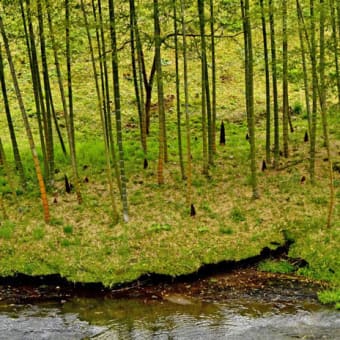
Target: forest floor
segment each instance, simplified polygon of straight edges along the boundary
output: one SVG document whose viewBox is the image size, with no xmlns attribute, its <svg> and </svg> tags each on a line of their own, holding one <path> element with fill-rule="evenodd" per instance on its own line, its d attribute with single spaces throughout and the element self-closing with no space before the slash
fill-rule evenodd
<svg viewBox="0 0 340 340">
<path fill-rule="evenodd" d="M 301 117 L 294 117 L 295 132 L 291 136 L 291 158 L 282 160 L 278 170 L 269 168 L 261 172 L 262 158 L 258 157 L 260 198 L 253 201 L 249 179 L 246 128 L 244 120 L 226 120 L 227 146 L 218 146 L 215 166 L 211 168 L 209 178 L 201 174 L 201 160 L 198 150 L 194 159 L 193 200 L 196 210 L 196 216 L 190 217 L 190 207 L 186 206 L 185 183 L 181 179 L 178 161 L 175 157 L 174 144 L 169 145 L 170 160 L 166 166 L 165 185 L 159 186 L 156 179 L 157 149 L 150 141 L 148 169 L 142 170 L 143 156 L 138 143 L 138 129 L 127 124 L 125 131 L 127 136 L 126 162 L 130 211 L 130 221 L 112 225 L 111 209 L 104 169 L 103 148 L 98 140 L 83 141 L 78 150 L 84 204 L 78 205 L 75 193 L 65 193 L 64 171 L 55 174 L 55 189 L 49 195 L 52 218 L 49 224 L 43 223 L 39 195 L 32 180 L 32 191 L 30 195 L 18 193 L 17 199 L 8 192 L 4 195 L 8 218 L 1 220 L 0 237 L 0 275 L 4 277 L 19 273 L 34 276 L 58 274 L 72 282 L 102 283 L 108 287 L 135 280 L 149 273 L 176 276 L 197 272 L 205 264 L 242 260 L 258 255 L 265 249 L 276 249 L 288 240 L 292 242 L 288 257 L 303 259 L 309 265 L 299 268 L 283 261 L 264 262 L 264 270 L 283 272 L 293 272 L 328 284 L 325 301 L 339 302 L 340 273 L 339 268 L 339 244 L 340 210 L 339 206 L 340 174 L 338 169 L 340 150 L 338 122 L 334 116 L 330 135 L 337 138 L 332 147 L 336 201 L 331 228 L 326 227 L 329 191 L 325 155 L 322 149 L 317 156 L 317 180 L 315 185 L 310 184 L 308 174 L 308 144 L 303 141 L 306 121 Z"/>
</svg>

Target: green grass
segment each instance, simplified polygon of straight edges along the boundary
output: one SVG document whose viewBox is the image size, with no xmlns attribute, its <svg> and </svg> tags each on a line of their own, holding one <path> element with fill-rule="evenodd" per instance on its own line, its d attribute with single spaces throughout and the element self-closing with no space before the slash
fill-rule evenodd
<svg viewBox="0 0 340 340">
<path fill-rule="evenodd" d="M 5 240 L 9 240 L 12 238 L 12 234 L 13 234 L 15 228 L 15 224 L 9 221 L 4 221 L 6 222 L 1 223 L 0 228 L 0 238 L 4 239 Z"/>
<path fill-rule="evenodd" d="M 325 304 L 331 304 L 335 303 L 336 305 L 336 309 L 340 309 L 340 290 L 338 289 L 336 290 L 326 290 L 319 292 L 318 293 L 318 297 L 321 302 Z"/>
<path fill-rule="evenodd" d="M 296 269 L 293 265 L 286 261 L 282 260 L 276 261 L 271 260 L 267 260 L 262 262 L 258 264 L 258 269 L 262 271 L 274 273 L 282 273 L 284 274 L 293 273 Z"/>
</svg>

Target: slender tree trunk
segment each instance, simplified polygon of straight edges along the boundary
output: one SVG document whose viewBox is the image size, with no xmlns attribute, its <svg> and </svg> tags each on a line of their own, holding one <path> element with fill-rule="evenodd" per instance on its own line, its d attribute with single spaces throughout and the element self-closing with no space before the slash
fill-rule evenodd
<svg viewBox="0 0 340 340">
<path fill-rule="evenodd" d="M 67 121 L 66 125 L 67 125 L 69 141 L 72 166 L 74 174 L 74 178 L 75 188 L 77 196 L 78 202 L 80 205 L 82 202 L 82 195 L 81 197 L 79 178 L 77 167 L 76 152 L 75 144 L 74 123 L 73 101 L 72 78 L 71 57 L 70 34 L 70 5 L 69 0 L 65 0 L 65 16 L 66 28 L 65 32 L 66 48 L 67 79 L 68 97 L 68 108 L 67 113 L 64 114 Z"/>
<path fill-rule="evenodd" d="M 129 219 L 128 208 L 126 181 L 124 158 L 123 142 L 121 118 L 120 90 L 119 84 L 118 59 L 116 38 L 115 17 L 114 5 L 113 0 L 109 0 L 109 6 L 110 28 L 111 41 L 112 55 L 112 70 L 114 90 L 115 115 L 116 119 L 116 124 L 117 140 L 119 155 L 119 165 L 121 181 L 122 190 L 121 191 L 121 196 L 123 208 L 123 218 L 126 223 Z"/>
<path fill-rule="evenodd" d="M 38 12 L 39 34 L 40 43 L 41 51 L 41 59 L 43 76 L 45 97 L 45 117 L 44 121 L 46 121 L 45 132 L 46 153 L 47 157 L 48 165 L 48 183 L 53 186 L 54 170 L 54 149 L 53 140 L 52 125 L 51 100 L 50 102 L 51 96 L 49 95 L 50 91 L 50 87 L 47 60 L 45 42 L 45 38 L 43 18 L 41 0 L 38 0 L 37 3 Z"/>
<path fill-rule="evenodd" d="M 310 143 L 310 172 L 311 182 L 314 183 L 315 181 L 315 159 L 316 137 L 317 115 L 317 106 L 318 86 L 317 71 L 316 48 L 316 40 L 315 36 L 316 32 L 315 25 L 314 0 L 310 0 L 310 24 L 311 26 L 310 56 L 312 68 L 312 113 L 311 120 Z"/>
<path fill-rule="evenodd" d="M 2 92 L 5 111 L 6 115 L 7 123 L 9 130 L 14 158 L 16 167 L 19 173 L 21 184 L 24 189 L 27 188 L 25 175 L 18 146 L 15 132 L 11 114 L 10 109 L 7 93 L 6 82 L 5 80 L 4 69 L 1 46 L 0 44 L 0 79 Z"/>
<path fill-rule="evenodd" d="M 259 197 L 257 182 L 256 165 L 256 158 L 255 135 L 254 105 L 254 98 L 253 75 L 253 58 L 252 35 L 250 16 L 250 9 L 249 0 L 240 0 L 241 6 L 242 16 L 243 20 L 245 49 L 245 78 L 246 94 L 248 98 L 246 99 L 247 115 L 248 126 L 250 147 L 250 155 L 251 181 L 253 194 L 252 197 L 254 199 L 258 199 Z"/>
<path fill-rule="evenodd" d="M 330 195 L 328 212 L 327 221 L 327 227 L 330 228 L 334 207 L 335 196 L 333 180 L 333 175 L 332 156 L 330 151 L 329 134 L 327 115 L 326 100 L 325 73 L 325 7 L 324 0 L 320 0 L 320 51 L 319 74 L 320 81 L 319 94 L 320 104 L 322 121 L 324 138 L 324 142 L 326 149 L 327 153 L 329 176 L 329 181 Z"/>
<path fill-rule="evenodd" d="M 132 64 L 133 78 L 136 100 L 139 119 L 141 141 L 142 147 L 144 154 L 144 163 L 146 162 L 147 156 L 147 145 L 145 112 L 144 110 L 142 88 L 141 90 L 139 78 L 141 74 L 140 70 L 140 66 L 138 52 L 136 52 L 136 30 L 137 22 L 135 6 L 135 0 L 129 0 L 130 8 L 130 24 L 131 56 Z"/>
<path fill-rule="evenodd" d="M 216 113 L 217 107 L 216 109 L 217 102 L 216 104 L 217 99 L 216 90 L 216 63 L 215 40 L 215 32 L 214 25 L 215 21 L 214 6 L 214 0 L 210 0 L 210 20 L 211 42 L 211 57 L 212 79 L 212 123 L 211 121 L 212 127 L 212 149 L 213 153 L 216 153 L 216 119 L 217 111 Z"/>
<path fill-rule="evenodd" d="M 266 95 L 266 161 L 269 165 L 271 161 L 271 105 L 270 82 L 269 58 L 267 38 L 266 18 L 263 0 L 260 0 L 261 14 L 262 29 L 263 41 L 264 52 L 265 70 Z"/>
<path fill-rule="evenodd" d="M 181 123 L 181 116 L 180 93 L 180 87 L 179 64 L 179 55 L 178 38 L 177 17 L 176 0 L 173 0 L 174 32 L 175 54 L 176 81 L 176 100 L 177 122 L 177 128 L 179 159 L 181 173 L 182 179 L 185 179 L 185 174 L 183 158 L 182 140 Z"/>
<path fill-rule="evenodd" d="M 311 133 L 311 117 L 310 98 L 309 85 L 308 74 L 306 56 L 306 51 L 304 39 L 303 35 L 304 23 L 303 16 L 299 0 L 296 0 L 297 13 L 298 19 L 298 26 L 300 45 L 303 70 L 304 86 L 305 99 L 307 115 L 308 119 L 308 130 L 309 136 Z M 307 41 L 309 41 L 308 38 Z"/>
<path fill-rule="evenodd" d="M 112 120 L 111 118 L 112 112 L 110 90 L 109 73 L 106 56 L 107 54 L 104 27 L 101 0 L 97 0 L 98 8 L 98 25 L 96 25 L 96 32 L 97 44 L 99 52 L 100 58 L 99 58 L 101 86 L 103 104 L 104 124 L 106 130 L 106 134 L 107 142 L 110 152 L 115 173 L 115 175 L 120 194 L 122 197 L 122 187 L 121 178 L 119 170 L 118 165 L 116 154 L 112 128 Z M 97 21 L 96 12 L 94 2 L 92 6 L 94 16 Z"/>
<path fill-rule="evenodd" d="M 116 203 L 114 196 L 113 182 L 111 165 L 110 156 L 109 140 L 107 136 L 108 131 L 105 125 L 104 109 L 98 80 L 97 75 L 96 61 L 89 27 L 90 27 L 88 21 L 84 3 L 84 0 L 81 0 L 81 5 L 85 23 L 89 45 L 90 50 L 93 73 L 93 77 L 95 82 L 95 87 L 97 96 L 97 100 L 98 112 L 100 116 L 104 138 L 105 152 L 106 166 L 106 170 L 109 186 L 110 195 L 112 208 L 112 216 L 114 224 L 118 223 L 119 218 L 117 210 Z"/>
<path fill-rule="evenodd" d="M 283 154 L 286 159 L 289 155 L 288 138 L 289 138 L 288 133 L 289 108 L 288 87 L 288 48 L 287 25 L 287 0 L 282 0 L 282 11 L 283 43 L 282 47 L 283 55 L 283 110 Z"/>
<path fill-rule="evenodd" d="M 183 52 L 183 66 L 184 88 L 185 114 L 186 138 L 186 154 L 187 166 L 186 170 L 187 190 L 187 201 L 188 207 L 192 209 L 193 205 L 192 194 L 192 173 L 191 150 L 191 133 L 190 128 L 189 105 L 189 93 L 188 76 L 187 53 L 186 28 L 185 19 L 184 0 L 180 0 L 181 10 L 181 22 L 182 30 Z"/>
<path fill-rule="evenodd" d="M 49 164 L 48 160 L 46 144 L 46 140 L 45 136 L 47 132 L 47 126 L 46 115 L 41 85 L 38 58 L 36 49 L 36 45 L 33 25 L 32 20 L 31 8 L 31 4 L 29 0 L 26 0 L 27 14 L 27 20 L 26 18 L 24 8 L 23 1 L 21 0 L 20 3 L 22 17 L 25 34 L 26 44 L 29 58 L 31 74 L 33 89 L 34 99 L 36 110 L 36 114 L 38 125 L 41 148 L 43 156 L 44 168 L 45 175 L 48 181 L 49 177 Z M 28 23 L 28 29 L 26 28 Z"/>
<path fill-rule="evenodd" d="M 336 21 L 336 10 L 334 2 L 334 0 L 329 0 L 331 18 L 332 32 L 332 38 L 334 53 L 334 61 L 336 73 L 336 80 L 337 90 L 338 104 L 340 108 L 340 70 L 339 61 L 338 44 L 339 46 L 338 37 L 338 31 Z"/>
<path fill-rule="evenodd" d="M 208 161 L 209 165 L 213 165 L 214 162 L 213 157 L 214 152 L 213 151 L 213 143 L 212 138 L 213 140 L 212 128 L 213 130 L 212 121 L 212 115 L 211 108 L 210 91 L 208 74 L 207 55 L 206 49 L 205 28 L 204 5 L 204 0 L 198 0 L 198 11 L 200 26 L 200 36 L 201 48 L 200 55 L 201 53 L 202 73 L 202 91 L 205 92 L 204 99 L 202 103 L 202 106 L 204 102 L 207 119 L 208 141 Z M 202 94 L 202 100 L 203 98 L 203 92 Z"/>
<path fill-rule="evenodd" d="M 55 39 L 55 35 L 52 21 L 52 17 L 50 5 L 49 0 L 45 0 L 49 30 L 51 39 L 55 65 L 56 69 L 59 89 L 62 103 L 63 111 L 67 133 L 67 137 L 69 145 L 71 162 L 74 180 L 78 203 L 81 204 L 82 202 L 82 197 L 80 189 L 78 172 L 77 165 L 76 151 L 74 145 L 72 142 L 72 136 L 70 118 L 69 110 L 64 89 L 63 80 L 61 69 L 58 56 L 58 48 Z M 69 34 L 66 28 L 66 41 Z M 68 43 L 65 44 L 68 45 Z"/>
<path fill-rule="evenodd" d="M 159 147 L 158 170 L 158 184 L 160 185 L 164 183 L 164 178 L 163 169 L 164 163 L 166 159 L 165 154 L 166 144 L 165 139 L 164 122 L 165 118 L 164 109 L 164 97 L 162 76 L 161 57 L 161 53 L 160 49 L 161 45 L 160 29 L 159 14 L 159 9 L 158 0 L 153 0 L 154 8 L 154 14 L 153 12 L 154 20 L 154 26 L 155 48 L 155 61 L 157 76 L 157 87 L 158 99 L 159 121 Z"/>
<path fill-rule="evenodd" d="M 273 97 L 273 102 L 274 124 L 274 167 L 278 169 L 279 163 L 280 154 L 279 131 L 279 119 L 278 96 L 277 83 L 276 50 L 276 41 L 275 32 L 274 11 L 274 7 L 273 0 L 269 0 L 269 11 L 270 11 L 269 15 L 270 29 L 271 51 L 272 63 L 272 75 Z"/>
<path fill-rule="evenodd" d="M 16 74 L 14 65 L 11 54 L 8 40 L 4 26 L 2 18 L 2 14 L 0 12 L 0 30 L 3 40 L 11 73 L 15 90 L 23 120 L 34 163 L 36 173 L 39 185 L 41 196 L 44 214 L 44 219 L 47 224 L 50 220 L 49 207 L 47 197 L 45 184 L 43 178 L 39 161 L 38 156 L 32 134 L 21 93 L 19 87 Z"/>
</svg>

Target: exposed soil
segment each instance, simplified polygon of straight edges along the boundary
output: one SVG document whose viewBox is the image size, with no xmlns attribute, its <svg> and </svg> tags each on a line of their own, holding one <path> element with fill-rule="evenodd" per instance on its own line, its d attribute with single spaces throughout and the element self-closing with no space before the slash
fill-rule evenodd
<svg viewBox="0 0 340 340">
<path fill-rule="evenodd" d="M 238 299 L 246 298 L 264 301 L 273 301 L 278 300 L 287 301 L 306 300 L 310 299 L 316 301 L 316 291 L 322 287 L 322 283 L 316 283 L 300 276 L 262 272 L 257 269 L 258 262 L 266 258 L 287 258 L 289 243 L 274 250 L 264 249 L 259 256 L 237 262 L 222 262 L 218 264 L 205 265 L 196 273 L 175 278 L 168 276 L 152 274 L 145 275 L 136 281 L 109 289 L 104 287 L 99 283 L 84 284 L 80 283 L 71 283 L 57 275 L 37 277 L 18 275 L 14 277 L 0 278 L 0 304 L 23 304 L 48 301 L 54 301 L 62 303 L 74 297 L 137 298 L 147 301 L 156 300 L 165 300 L 180 304 L 188 304 L 192 298 L 207 301 Z M 288 259 L 297 266 L 308 265 L 305 261 L 298 259 Z"/>
</svg>

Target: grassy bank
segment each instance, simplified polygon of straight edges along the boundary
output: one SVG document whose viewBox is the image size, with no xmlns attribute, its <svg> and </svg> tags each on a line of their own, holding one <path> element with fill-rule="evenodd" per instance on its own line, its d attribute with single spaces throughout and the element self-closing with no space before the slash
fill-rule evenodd
<svg viewBox="0 0 340 340">
<path fill-rule="evenodd" d="M 292 158 L 282 161 L 281 169 L 276 171 L 269 169 L 261 173 L 263 149 L 258 152 L 260 199 L 255 201 L 251 199 L 247 153 L 249 146 L 245 138 L 246 124 L 241 120 L 227 122 L 227 146 L 219 146 L 215 167 L 211 169 L 209 179 L 201 174 L 200 146 L 198 141 L 193 151 L 194 171 L 193 181 L 196 216 L 190 217 L 185 198 L 185 183 L 181 181 L 177 156 L 171 156 L 166 168 L 166 184 L 159 187 L 156 180 L 156 163 L 157 147 L 150 142 L 149 156 L 150 164 L 148 169 L 142 170 L 143 155 L 137 138 L 138 128 L 126 128 L 126 162 L 128 177 L 128 189 L 131 218 L 129 222 L 112 225 L 110 203 L 104 169 L 103 148 L 100 139 L 84 140 L 77 145 L 80 164 L 80 176 L 84 181 L 81 186 L 85 203 L 78 205 L 74 193 L 65 193 L 64 172 L 56 173 L 55 189 L 49 194 L 52 216 L 50 225 L 43 224 L 39 195 L 32 177 L 30 192 L 23 195 L 18 191 L 17 202 L 9 191 L 7 182 L 3 180 L 4 202 L 9 219 L 1 219 L 0 236 L 0 276 L 13 275 L 18 272 L 33 275 L 59 273 L 71 281 L 102 282 L 107 286 L 133 280 L 146 273 L 156 273 L 177 275 L 194 272 L 204 263 L 215 263 L 222 260 L 239 260 L 259 254 L 264 247 L 274 248 L 284 242 L 283 232 L 295 241 L 288 255 L 305 259 L 310 265 L 297 272 L 313 279 L 327 281 L 338 292 L 340 281 L 338 252 L 340 211 L 338 202 L 340 190 L 340 175 L 335 171 L 335 181 L 337 200 L 331 229 L 325 229 L 328 203 L 327 168 L 323 153 L 318 154 L 316 185 L 312 186 L 308 179 L 308 143 L 303 142 L 306 120 L 296 116 L 294 123 L 296 130 L 292 136 Z M 57 158 L 59 165 L 64 167 L 67 162 L 60 154 Z M 333 137 L 338 133 L 336 119 L 332 123 Z M 172 142 L 169 146 L 169 153 L 178 146 Z M 340 151 L 338 141 L 334 146 L 334 152 Z M 29 169 L 29 154 L 27 149 L 26 164 Z M 333 299 L 338 300 L 338 293 L 333 293 Z"/>
</svg>

